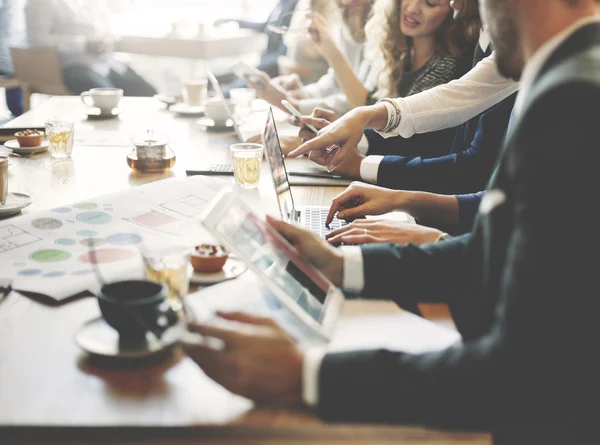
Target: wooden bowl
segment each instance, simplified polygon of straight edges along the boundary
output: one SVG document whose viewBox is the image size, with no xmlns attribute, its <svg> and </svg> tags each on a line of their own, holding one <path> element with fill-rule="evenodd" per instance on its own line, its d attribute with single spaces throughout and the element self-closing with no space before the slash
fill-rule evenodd
<svg viewBox="0 0 600 445">
<path fill-rule="evenodd" d="M 205 273 L 215 273 L 220 271 L 225 264 L 229 255 L 223 247 L 219 245 L 207 244 L 203 244 L 196 247 L 190 256 L 190 259 L 192 266 L 196 272 Z"/>
<path fill-rule="evenodd" d="M 21 131 L 14 134 L 14 135 L 18 142 L 20 147 L 37 147 L 42 145 L 44 137 L 44 132 L 40 131 L 26 130 L 25 131 Z"/>
</svg>

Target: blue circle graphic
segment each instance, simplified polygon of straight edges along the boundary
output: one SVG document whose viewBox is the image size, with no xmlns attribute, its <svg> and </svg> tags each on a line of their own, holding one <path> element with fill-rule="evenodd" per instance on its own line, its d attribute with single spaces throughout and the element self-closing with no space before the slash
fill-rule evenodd
<svg viewBox="0 0 600 445">
<path fill-rule="evenodd" d="M 77 215 L 76 219 L 80 222 L 93 225 L 101 225 L 110 223 L 112 217 L 108 214 L 104 212 L 96 211 L 90 211 L 86 212 L 83 212 Z"/>
<path fill-rule="evenodd" d="M 34 276 L 39 275 L 43 272 L 41 270 L 35 269 L 27 269 L 19 272 L 18 271 L 18 275 L 23 276 Z"/>
<path fill-rule="evenodd" d="M 60 213 L 68 213 L 72 211 L 73 210 L 69 207 L 60 207 L 52 209 L 53 212 Z"/>
<path fill-rule="evenodd" d="M 122 233 L 116 234 L 107 237 L 105 241 L 110 244 L 123 246 L 128 245 L 133 245 L 141 243 L 143 239 L 139 235 L 130 233 Z"/>
<path fill-rule="evenodd" d="M 66 246 L 73 245 L 77 242 L 76 241 L 71 239 L 64 238 L 60 238 L 55 241 L 55 244 Z"/>
<path fill-rule="evenodd" d="M 80 276 L 85 275 L 91 274 L 94 273 L 93 270 L 89 269 L 85 270 L 81 270 L 73 272 L 72 275 Z"/>
<path fill-rule="evenodd" d="M 98 232 L 91 230 L 82 230 L 77 232 L 77 235 L 84 237 L 93 237 L 98 235 Z"/>
<path fill-rule="evenodd" d="M 64 272 L 60 272 L 57 271 L 53 272 L 46 273 L 42 276 L 45 278 L 55 278 L 64 276 L 67 274 Z"/>
</svg>

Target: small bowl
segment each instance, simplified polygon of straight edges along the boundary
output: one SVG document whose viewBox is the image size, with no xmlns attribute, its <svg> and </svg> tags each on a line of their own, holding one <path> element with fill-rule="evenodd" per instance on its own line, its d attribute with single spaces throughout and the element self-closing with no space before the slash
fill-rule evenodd
<svg viewBox="0 0 600 445">
<path fill-rule="evenodd" d="M 203 244 L 196 247 L 190 256 L 190 259 L 192 266 L 196 272 L 205 273 L 216 273 L 223 269 L 229 255 L 223 247 L 219 245 L 209 244 Z"/>
<path fill-rule="evenodd" d="M 26 131 L 21 131 L 14 134 L 14 135 L 18 142 L 20 147 L 37 147 L 42 145 L 44 137 L 44 132 L 40 131 L 24 130 Z M 32 134 L 28 134 L 29 131 L 32 131 Z"/>
</svg>

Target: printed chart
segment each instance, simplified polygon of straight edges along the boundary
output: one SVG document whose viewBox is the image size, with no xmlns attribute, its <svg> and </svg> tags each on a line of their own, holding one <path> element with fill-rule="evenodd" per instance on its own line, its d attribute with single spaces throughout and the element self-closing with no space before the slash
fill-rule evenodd
<svg viewBox="0 0 600 445">
<path fill-rule="evenodd" d="M 86 290 L 94 290 L 98 284 L 98 270 L 105 281 L 139 276 L 143 273 L 141 252 L 167 244 L 188 247 L 213 239 L 201 226 L 199 218 L 220 189 L 231 184 L 222 180 L 197 176 L 184 179 L 170 179 L 145 185 L 120 193 L 103 196 L 92 200 L 15 218 L 0 223 L 0 278 L 13 278 L 15 289 L 39 293 L 57 300 L 64 299 Z"/>
</svg>

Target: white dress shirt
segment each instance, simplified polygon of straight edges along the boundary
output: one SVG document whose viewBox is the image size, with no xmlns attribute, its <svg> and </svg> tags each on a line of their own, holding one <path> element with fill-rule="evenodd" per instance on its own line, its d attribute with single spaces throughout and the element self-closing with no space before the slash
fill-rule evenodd
<svg viewBox="0 0 600 445">
<path fill-rule="evenodd" d="M 542 45 L 530 59 L 524 68 L 521 79 L 521 87 L 515 105 L 515 119 L 520 113 L 534 82 L 543 66 L 552 54 L 569 36 L 582 27 L 591 23 L 600 22 L 600 17 L 590 17 L 577 22 Z M 303 374 L 303 397 L 306 404 L 315 407 L 318 403 L 318 379 L 321 363 L 326 351 L 319 348 L 312 350 L 307 350 L 304 355 Z M 362 254 L 358 246 L 341 248 L 344 256 L 343 290 L 354 293 L 360 293 L 364 287 L 364 271 Z"/>
<path fill-rule="evenodd" d="M 304 87 L 303 91 L 308 94 L 311 98 L 303 99 L 298 101 L 298 109 L 304 115 L 310 115 L 315 108 L 318 107 L 333 110 L 339 117 L 350 110 L 347 98 L 337 83 L 334 70 L 330 67 L 328 72 L 316 82 L 308 85 Z M 348 59 L 353 72 L 363 84 L 367 82 L 369 71 L 369 63 L 364 60 L 364 44 L 355 42 L 346 27 L 342 25 L 340 28 L 340 33 L 338 43 L 342 51 Z"/>
<path fill-rule="evenodd" d="M 402 118 L 398 127 L 386 134 L 380 133 L 384 137 L 401 136 L 407 138 L 417 133 L 424 133 L 458 126 L 501 101 L 519 89 L 519 85 L 513 81 L 500 75 L 496 67 L 495 54 L 492 53 L 461 78 L 409 97 L 393 99 L 400 108 Z M 380 163 L 384 156 L 368 156 L 361 162 L 360 173 L 361 179 L 366 182 L 376 183 Z M 478 44 L 485 53 L 490 44 L 490 38 L 488 33 L 482 30 Z M 360 141 L 359 152 L 366 153 L 364 141 Z M 392 105 L 383 103 L 389 111 Z"/>
<path fill-rule="evenodd" d="M 30 45 L 35 46 L 52 47 L 56 49 L 62 66 L 68 66 L 74 64 L 86 65 L 101 76 L 106 76 L 111 68 L 118 71 L 122 70 L 123 65 L 115 60 L 110 53 L 99 55 L 90 54 L 86 50 L 89 41 L 98 41 L 114 38 L 111 32 L 109 11 L 105 0 L 28 0 L 25 9 L 25 18 L 28 40 Z"/>
</svg>

